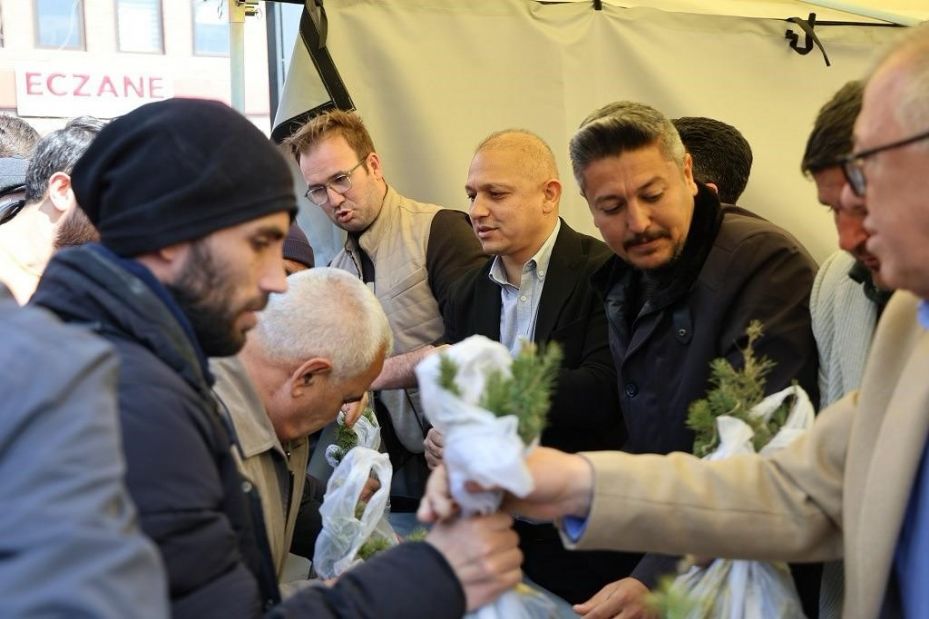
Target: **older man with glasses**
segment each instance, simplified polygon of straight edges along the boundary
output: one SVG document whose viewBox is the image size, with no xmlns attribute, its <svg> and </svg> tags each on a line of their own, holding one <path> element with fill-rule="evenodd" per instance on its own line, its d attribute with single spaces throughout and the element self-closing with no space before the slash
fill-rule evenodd
<svg viewBox="0 0 929 619">
<path fill-rule="evenodd" d="M 370 285 L 387 313 L 396 346 L 373 385 L 377 414 L 395 471 L 391 500 L 394 527 L 403 532 L 416 524 L 413 515 L 429 471 L 423 455 L 423 442 L 429 427 L 421 411 L 412 369 L 442 337 L 444 330 L 442 315 L 451 286 L 465 272 L 486 260 L 465 213 L 409 200 L 387 184 L 379 155 L 359 115 L 335 109 L 316 117 L 299 129 L 287 142 L 300 167 L 308 186 L 305 196 L 325 212 L 333 223 L 348 233 L 344 249 L 334 257 L 330 265 L 351 272 Z M 319 475 L 325 474 L 325 467 L 316 456 L 310 470 Z"/>
</svg>

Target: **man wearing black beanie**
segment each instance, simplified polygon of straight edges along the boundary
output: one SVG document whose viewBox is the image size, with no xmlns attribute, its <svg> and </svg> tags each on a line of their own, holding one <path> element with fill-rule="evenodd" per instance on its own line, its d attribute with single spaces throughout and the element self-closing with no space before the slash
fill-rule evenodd
<svg viewBox="0 0 929 619">
<path fill-rule="evenodd" d="M 235 437 L 213 397 L 207 357 L 238 353 L 270 294 L 287 289 L 281 247 L 296 210 L 289 167 L 273 145 L 249 121 L 220 102 L 174 99 L 143 106 L 105 127 L 72 170 L 72 185 L 79 204 L 100 233 L 101 242 L 61 251 L 51 260 L 32 300 L 68 322 L 86 325 L 114 344 L 122 363 L 117 386 L 128 490 L 137 507 L 143 531 L 158 545 L 167 574 L 174 617 L 257 617 L 267 610 L 280 616 L 343 616 L 452 617 L 495 596 L 519 578 L 519 555 L 506 517 L 489 517 L 467 529 L 477 537 L 460 542 L 453 524 L 432 543 L 407 543 L 346 575 L 332 589 L 309 588 L 281 603 L 261 515 L 260 496 L 237 472 Z"/>
</svg>

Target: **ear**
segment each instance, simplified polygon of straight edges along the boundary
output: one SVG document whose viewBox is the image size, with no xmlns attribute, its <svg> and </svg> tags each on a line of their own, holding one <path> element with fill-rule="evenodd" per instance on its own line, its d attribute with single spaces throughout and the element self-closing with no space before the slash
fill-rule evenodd
<svg viewBox="0 0 929 619">
<path fill-rule="evenodd" d="M 299 398 L 306 392 L 314 387 L 317 387 L 324 377 L 328 378 L 331 374 L 332 370 L 332 365 L 330 360 L 320 357 L 314 357 L 303 362 L 291 375 L 289 379 L 292 398 Z"/>
<path fill-rule="evenodd" d="M 70 176 L 66 173 L 58 171 L 54 173 L 50 178 L 48 183 L 47 192 L 48 197 L 55 209 L 61 215 L 65 214 L 70 209 L 76 207 L 76 200 L 72 189 Z"/>
<path fill-rule="evenodd" d="M 714 192 L 717 196 L 717 198 L 719 194 L 718 185 L 712 182 L 705 182 L 704 184 Z"/>
<path fill-rule="evenodd" d="M 692 157 L 689 153 L 685 153 L 683 161 L 683 173 L 685 182 L 689 188 L 692 195 L 696 196 L 698 192 L 698 188 L 694 180 L 692 170 Z"/>
<path fill-rule="evenodd" d="M 367 157 L 365 166 L 376 180 L 381 180 L 383 177 L 383 168 L 379 156 L 376 152 L 372 152 Z"/>
<path fill-rule="evenodd" d="M 190 241 L 163 247 L 157 250 L 133 257 L 151 270 L 157 279 L 163 283 L 172 283 L 176 281 L 186 263 L 186 259 L 190 251 L 191 245 Z"/>
<path fill-rule="evenodd" d="M 547 214 L 557 209 L 562 191 L 562 187 L 561 182 L 557 179 L 551 179 L 547 181 L 543 187 L 543 191 L 545 198 L 543 205 L 543 212 Z"/>
</svg>

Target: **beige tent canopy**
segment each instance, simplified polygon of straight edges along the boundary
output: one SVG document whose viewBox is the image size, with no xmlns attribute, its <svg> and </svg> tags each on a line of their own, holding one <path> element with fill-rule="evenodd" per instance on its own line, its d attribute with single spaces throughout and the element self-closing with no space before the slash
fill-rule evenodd
<svg viewBox="0 0 929 619">
<path fill-rule="evenodd" d="M 617 99 L 638 100 L 655 106 L 670 116 L 711 116 L 737 126 L 752 144 L 756 161 L 741 204 L 793 231 L 820 261 L 837 248 L 830 214 L 817 204 L 813 185 L 798 172 L 804 143 L 818 108 L 845 82 L 862 76 L 875 52 L 899 32 L 897 25 L 929 20 L 929 0 L 790 1 L 710 0 L 601 1 L 468 0 L 325 0 L 325 20 L 318 0 L 308 0 L 303 29 L 309 43 L 298 39 L 276 122 L 275 137 L 286 134 L 289 120 L 327 105 L 354 106 L 366 120 L 384 162 L 388 180 L 409 196 L 463 210 L 467 206 L 463 186 L 473 148 L 487 133 L 509 127 L 522 127 L 540 134 L 554 149 L 566 187 L 561 211 L 571 226 L 596 235 L 584 200 L 578 195 L 567 158 L 567 143 L 580 120 L 595 107 Z M 338 238 L 318 211 L 307 204 L 300 216 L 324 258 L 337 248 Z M 791 48 L 786 30 L 796 32 L 798 48 L 808 42 L 801 23 L 816 13 L 813 31 L 830 61 L 829 67 L 817 46 L 804 55 Z"/>
</svg>

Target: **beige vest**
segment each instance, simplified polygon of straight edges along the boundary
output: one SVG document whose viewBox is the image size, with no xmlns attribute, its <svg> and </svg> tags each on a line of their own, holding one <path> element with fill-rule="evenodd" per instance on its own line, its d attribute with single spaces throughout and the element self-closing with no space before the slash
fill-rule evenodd
<svg viewBox="0 0 929 619">
<path fill-rule="evenodd" d="M 406 353 L 438 340 L 444 334 L 444 326 L 436 300 L 429 285 L 426 264 L 426 250 L 433 218 L 441 207 L 407 199 L 388 186 L 380 214 L 359 239 L 361 248 L 370 258 L 375 268 L 374 293 L 381 303 L 386 314 L 394 337 L 394 354 Z M 414 453 L 423 453 L 422 415 L 417 389 L 383 390 L 380 397 L 389 410 L 397 435 L 407 450 Z M 361 278 L 361 261 L 353 242 L 348 239 L 343 250 L 334 257 L 330 266 L 348 271 Z"/>
</svg>

